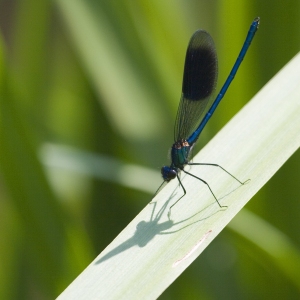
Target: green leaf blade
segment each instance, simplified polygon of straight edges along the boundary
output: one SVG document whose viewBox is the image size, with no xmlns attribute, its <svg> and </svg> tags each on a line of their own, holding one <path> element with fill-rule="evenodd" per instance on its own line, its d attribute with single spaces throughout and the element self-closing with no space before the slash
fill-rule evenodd
<svg viewBox="0 0 300 300">
<path fill-rule="evenodd" d="M 183 183 L 188 193 L 172 210 L 171 222 L 167 217 L 168 207 L 183 193 L 174 179 L 153 200 L 153 204 L 149 204 L 85 270 L 78 277 L 57 299 L 155 299 L 186 269 L 229 222 L 300 146 L 300 56 L 299 54 L 276 76 L 217 134 L 194 159 L 195 162 L 217 163 L 242 180 L 252 179 L 247 185 L 240 186 L 220 169 L 211 167 L 206 169 L 193 166 L 191 172 L 207 181 L 223 205 L 229 206 L 226 210 L 220 209 L 213 199 L 207 188 L 189 176 L 184 176 Z"/>
</svg>

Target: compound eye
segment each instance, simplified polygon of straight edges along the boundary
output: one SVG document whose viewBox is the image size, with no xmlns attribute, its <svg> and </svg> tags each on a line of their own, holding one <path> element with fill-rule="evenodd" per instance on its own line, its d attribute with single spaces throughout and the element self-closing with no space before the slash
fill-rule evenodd
<svg viewBox="0 0 300 300">
<path fill-rule="evenodd" d="M 165 181 L 169 181 L 175 178 L 177 174 L 176 170 L 167 166 L 165 166 L 161 168 L 161 172 L 162 176 Z"/>
</svg>

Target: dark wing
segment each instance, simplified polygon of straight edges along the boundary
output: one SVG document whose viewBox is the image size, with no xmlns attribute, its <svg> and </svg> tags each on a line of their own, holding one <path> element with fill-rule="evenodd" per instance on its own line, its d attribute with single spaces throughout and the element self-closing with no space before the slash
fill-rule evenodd
<svg viewBox="0 0 300 300">
<path fill-rule="evenodd" d="M 199 125 L 201 117 L 216 86 L 218 69 L 217 56 L 213 40 L 207 32 L 203 30 L 198 30 L 192 36 L 188 46 L 185 62 L 183 79 L 182 94 L 177 114 L 174 131 L 175 142 L 182 139 L 187 139 L 196 128 Z"/>
</svg>

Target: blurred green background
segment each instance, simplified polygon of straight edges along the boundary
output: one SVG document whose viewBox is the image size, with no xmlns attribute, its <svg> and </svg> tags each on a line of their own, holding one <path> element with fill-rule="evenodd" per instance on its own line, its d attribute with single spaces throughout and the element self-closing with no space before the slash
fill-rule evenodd
<svg viewBox="0 0 300 300">
<path fill-rule="evenodd" d="M 207 0 L 156 0 L 148 1 L 120 0 L 116 1 L 86 0 L 0 0 L 0 249 L 0 299 L 52 299 L 59 295 L 138 213 L 151 199 L 160 182 L 160 167 L 168 163 L 167 152 L 173 141 L 173 126 L 180 96 L 184 56 L 190 36 L 198 28 L 206 29 L 214 38 L 219 58 L 219 88 L 224 81 L 239 51 L 252 19 L 261 16 L 261 24 L 250 50 L 225 98 L 202 135 L 197 147 L 202 147 L 300 50 L 300 0 L 273 1 Z M 243 234 L 238 234 L 232 226 L 223 231 L 207 249 L 163 294 L 159 299 L 300 299 L 300 274 L 293 256 L 284 256 L 281 265 L 275 253 L 265 251 Z M 298 184 L 300 179 L 300 154 L 298 150 L 273 178 L 250 202 L 246 208 L 265 221 L 270 230 L 278 233 L 293 247 L 295 256 L 300 258 L 300 193 Z M 260 226 L 252 227 L 260 234 Z M 268 243 L 268 234 L 263 238 Z"/>
</svg>

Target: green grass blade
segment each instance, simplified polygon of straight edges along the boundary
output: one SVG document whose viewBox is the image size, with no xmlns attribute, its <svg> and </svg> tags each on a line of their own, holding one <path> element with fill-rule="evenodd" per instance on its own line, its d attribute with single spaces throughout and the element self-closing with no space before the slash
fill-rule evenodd
<svg viewBox="0 0 300 300">
<path fill-rule="evenodd" d="M 219 164 L 242 180 L 252 179 L 249 183 L 240 187 L 234 180 L 217 168 L 201 168 L 193 167 L 192 172 L 197 175 L 205 174 L 205 180 L 211 183 L 211 187 L 223 205 L 228 205 L 227 209 L 219 209 L 206 187 L 189 176 L 184 176 L 183 183 L 188 193 L 172 210 L 172 221 L 167 218 L 168 206 L 182 194 L 176 181 L 170 182 L 156 197 L 118 236 L 58 298 L 62 299 L 155 299 L 187 268 L 229 222 L 300 146 L 300 55 L 298 55 L 260 91 L 213 139 L 194 159 L 198 161 Z"/>
<path fill-rule="evenodd" d="M 258 247 L 268 256 L 282 273 L 300 290 L 300 284 L 299 280 L 300 274 L 300 255 L 299 250 L 289 237 L 283 232 L 257 215 L 246 209 L 243 209 L 228 225 L 230 229 L 239 234 Z"/>
<path fill-rule="evenodd" d="M 127 137 L 143 138 L 148 135 L 155 136 L 162 125 L 159 120 L 164 120 L 160 118 L 161 112 L 151 100 L 155 95 L 153 92 L 134 70 L 133 63 L 124 55 L 125 49 L 122 50 L 122 45 L 116 34 L 112 29 L 112 24 L 101 7 L 93 8 L 93 5 L 76 0 L 57 0 L 56 2 L 69 30 L 76 49 L 77 50 L 92 84 L 103 105 L 111 123 L 120 132 Z M 122 110 L 122 114 L 118 113 Z"/>
</svg>

